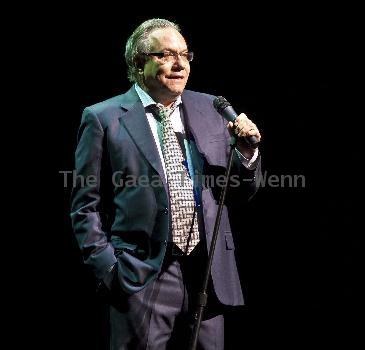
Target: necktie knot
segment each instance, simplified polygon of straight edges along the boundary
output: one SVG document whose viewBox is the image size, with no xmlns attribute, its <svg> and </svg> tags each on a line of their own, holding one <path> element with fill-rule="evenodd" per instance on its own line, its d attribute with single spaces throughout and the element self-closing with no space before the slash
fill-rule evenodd
<svg viewBox="0 0 365 350">
<path fill-rule="evenodd" d="M 156 104 L 157 109 L 158 113 L 158 116 L 163 120 L 170 117 L 170 116 L 174 111 L 176 109 L 177 105 L 176 101 L 170 106 L 172 107 L 166 107 L 163 105 L 159 103 Z"/>
<path fill-rule="evenodd" d="M 171 115 L 172 111 L 170 108 L 164 107 L 159 109 L 159 115 L 161 119 L 163 119 L 167 118 Z"/>
</svg>

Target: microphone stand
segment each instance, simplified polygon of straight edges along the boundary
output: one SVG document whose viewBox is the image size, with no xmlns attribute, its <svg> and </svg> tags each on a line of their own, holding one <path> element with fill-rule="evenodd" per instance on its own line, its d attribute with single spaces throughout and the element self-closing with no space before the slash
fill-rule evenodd
<svg viewBox="0 0 365 350">
<path fill-rule="evenodd" d="M 200 329 L 204 308 L 207 303 L 207 289 L 214 253 L 219 230 L 223 207 L 228 185 L 229 178 L 233 161 L 234 149 L 236 145 L 237 141 L 236 137 L 232 136 L 231 139 L 230 150 L 227 168 L 226 168 L 224 185 L 220 194 L 220 196 L 218 208 L 212 238 L 209 250 L 208 259 L 204 275 L 203 283 L 201 292 L 198 293 L 197 302 L 197 306 L 196 310 L 194 314 L 194 323 L 189 345 L 189 350 L 195 350 L 197 345 L 199 331 Z"/>
</svg>

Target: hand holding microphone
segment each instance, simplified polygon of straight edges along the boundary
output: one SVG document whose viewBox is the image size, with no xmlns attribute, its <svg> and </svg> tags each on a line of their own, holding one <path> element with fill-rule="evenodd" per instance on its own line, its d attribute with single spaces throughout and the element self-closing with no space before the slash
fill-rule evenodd
<svg viewBox="0 0 365 350">
<path fill-rule="evenodd" d="M 239 115 L 235 112 L 229 102 L 223 97 L 219 96 L 213 102 L 215 109 L 229 122 L 228 127 L 231 133 L 236 135 L 238 137 L 238 141 L 243 140 L 245 141 L 245 145 L 252 149 L 256 149 L 261 139 L 261 136 L 259 131 L 254 123 L 243 113 Z M 243 146 L 243 143 L 241 143 L 241 147 Z"/>
</svg>

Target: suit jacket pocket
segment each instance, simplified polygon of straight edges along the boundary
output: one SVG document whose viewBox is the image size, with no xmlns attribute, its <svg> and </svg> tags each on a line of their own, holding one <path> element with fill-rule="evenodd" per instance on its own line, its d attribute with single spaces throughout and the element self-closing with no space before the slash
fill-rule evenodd
<svg viewBox="0 0 365 350">
<path fill-rule="evenodd" d="M 206 149 L 205 153 L 207 160 L 210 165 L 213 165 L 225 167 L 227 164 L 226 165 L 227 145 L 227 140 L 221 137 L 219 138 L 213 138 L 209 140 L 208 141 L 206 145 Z"/>
</svg>

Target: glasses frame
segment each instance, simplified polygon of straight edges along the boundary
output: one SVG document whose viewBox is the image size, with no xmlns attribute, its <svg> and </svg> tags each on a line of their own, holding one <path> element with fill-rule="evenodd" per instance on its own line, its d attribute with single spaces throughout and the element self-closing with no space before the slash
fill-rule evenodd
<svg viewBox="0 0 365 350">
<path fill-rule="evenodd" d="M 142 53 L 143 55 L 150 56 L 154 56 L 162 60 L 169 61 L 169 57 L 174 57 L 175 61 L 179 56 L 181 57 L 188 62 L 192 62 L 194 57 L 194 53 L 191 51 L 180 53 L 169 51 L 166 51 L 162 52 L 158 52 Z"/>
</svg>

